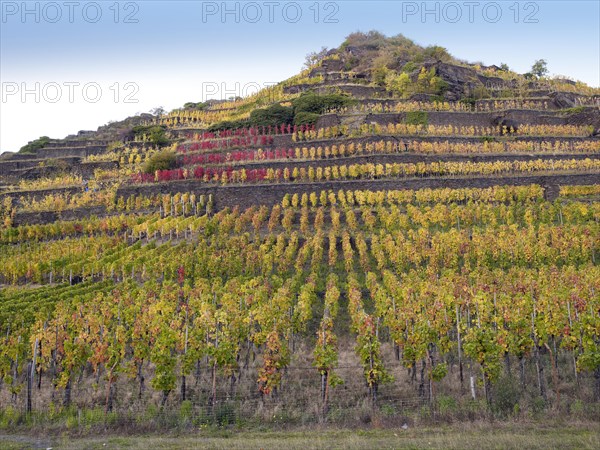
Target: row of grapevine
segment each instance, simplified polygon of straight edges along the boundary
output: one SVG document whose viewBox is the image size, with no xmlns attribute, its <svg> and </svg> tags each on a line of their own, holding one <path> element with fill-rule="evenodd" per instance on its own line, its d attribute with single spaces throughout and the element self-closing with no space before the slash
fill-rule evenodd
<svg viewBox="0 0 600 450">
<path fill-rule="evenodd" d="M 3 246 L 1 265 L 7 282 L 17 284 L 21 276 L 62 271 L 89 280 L 74 286 L 52 284 L 29 293 L 14 287 L 1 293 L 0 375 L 17 395 L 24 379 L 24 365 L 36 357 L 34 373 L 63 390 L 67 404 L 81 368 L 91 366 L 104 393 L 102 404 L 110 411 L 118 401 L 113 388 L 120 383 L 134 383 L 138 394 L 148 400 L 147 378 L 164 405 L 178 386 L 183 400 L 187 395 L 186 380 L 199 360 L 205 361 L 213 380 L 207 400 L 214 408 L 218 378 L 235 382 L 254 349 L 263 353 L 255 372 L 256 388 L 264 396 L 273 395 L 281 386 L 293 357 L 295 335 L 315 335 L 313 359 L 325 415 L 339 381 L 336 371 L 339 348 L 334 326 L 346 299 L 356 341 L 356 351 L 372 401 L 377 402 L 378 392 L 393 380 L 382 347 L 394 345 L 403 364 L 412 371 L 420 364 L 427 382 L 419 383 L 418 392 L 433 398 L 453 359 L 473 377 L 480 378 L 489 403 L 506 354 L 526 364 L 539 364 L 541 348 L 569 356 L 555 370 L 577 374 L 598 369 L 594 358 L 600 333 L 598 251 L 600 213 L 596 206 L 583 203 L 553 204 L 541 201 L 535 188 L 522 199 L 508 188 L 497 202 L 489 191 L 466 204 L 413 204 L 395 200 L 400 194 L 377 193 L 357 209 L 337 210 L 337 205 L 302 211 L 306 218 L 297 220 L 294 208 L 266 207 L 220 212 L 211 217 L 151 216 L 127 227 L 131 236 L 190 232 L 183 241 L 139 240 L 131 245 L 118 236 L 76 237 L 53 242 Z M 560 395 L 562 386 L 553 379 L 554 399 Z M 543 381 L 538 387 L 541 396 L 549 396 Z M 297 232 L 309 220 L 308 234 Z M 437 197 L 437 193 L 422 193 L 425 199 Z M 314 313 L 319 324 L 309 326 Z"/>
<path fill-rule="evenodd" d="M 346 125 L 327 127 L 305 132 L 299 131 L 291 135 L 294 142 L 296 142 L 347 136 L 351 137 L 379 135 L 425 135 L 441 137 L 450 136 L 475 137 L 480 136 L 492 136 L 502 134 L 514 134 L 518 136 L 536 136 L 545 137 L 549 136 L 572 137 L 590 137 L 593 131 L 593 126 L 559 125 L 521 125 L 516 129 L 505 126 L 494 127 L 476 126 L 430 125 L 418 124 L 390 123 L 383 125 L 373 123 L 371 124 L 362 124 L 358 129 L 351 129 Z"/>
<path fill-rule="evenodd" d="M 188 169 L 158 170 L 154 176 L 149 175 L 145 177 L 140 176 L 132 177 L 132 181 L 137 183 L 164 182 L 191 179 L 200 179 L 207 183 L 233 184 L 263 182 L 316 182 L 341 180 L 414 178 L 481 175 L 486 176 L 505 174 L 527 174 L 545 172 L 597 171 L 600 167 L 600 160 L 586 158 L 569 160 L 557 159 L 547 159 L 482 162 L 445 161 L 410 163 L 362 164 L 298 167 L 246 169 L 247 168 L 235 169 L 231 166 L 221 167 L 208 167 L 198 166 Z"/>
<path fill-rule="evenodd" d="M 245 162 L 260 161 L 311 160 L 374 154 L 391 154 L 403 152 L 411 152 L 429 154 L 461 154 L 480 153 L 491 154 L 514 153 L 549 153 L 553 154 L 570 153 L 599 153 L 600 145 L 593 141 L 563 141 L 557 140 L 553 142 L 543 141 L 506 141 L 474 143 L 462 142 L 437 141 L 433 142 L 417 141 L 398 142 L 390 140 L 382 140 L 375 142 L 353 143 L 328 146 L 284 148 L 275 148 L 274 150 L 252 149 L 229 152 L 211 153 L 189 153 L 179 159 L 183 166 L 198 164 L 236 164 Z"/>
</svg>

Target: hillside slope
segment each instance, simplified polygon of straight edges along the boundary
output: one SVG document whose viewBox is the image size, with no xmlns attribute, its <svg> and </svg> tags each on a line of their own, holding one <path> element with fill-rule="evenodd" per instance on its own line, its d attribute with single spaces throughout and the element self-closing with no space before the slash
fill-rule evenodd
<svg viewBox="0 0 600 450">
<path fill-rule="evenodd" d="M 578 83 L 520 75 L 496 66 L 486 67 L 457 60 L 441 47 L 422 48 L 401 36 L 389 38 L 375 32 L 351 34 L 339 48 L 313 55 L 311 66 L 296 76 L 245 99 L 190 104 L 161 116 L 141 115 L 62 139 L 41 140 L 20 153 L 3 155 L 0 164 L 0 425 L 27 422 L 30 412 L 72 425 L 128 423 L 191 427 L 207 423 L 230 424 L 240 421 L 280 423 L 396 423 L 432 417 L 455 419 L 490 417 L 525 419 L 545 412 L 597 420 L 600 396 L 600 91 Z"/>
</svg>

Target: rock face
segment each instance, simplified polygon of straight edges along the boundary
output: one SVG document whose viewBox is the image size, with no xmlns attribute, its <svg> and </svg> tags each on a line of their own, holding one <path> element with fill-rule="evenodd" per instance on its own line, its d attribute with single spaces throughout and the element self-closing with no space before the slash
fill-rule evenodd
<svg viewBox="0 0 600 450">
<path fill-rule="evenodd" d="M 316 124 L 317 128 L 322 128 L 335 126 L 340 125 L 340 120 L 337 114 L 326 114 L 321 116 L 320 116 Z"/>
<path fill-rule="evenodd" d="M 438 62 L 432 65 L 436 70 L 436 74 L 444 80 L 448 85 L 448 89 L 444 96 L 448 101 L 457 101 L 465 97 L 471 97 L 479 90 L 483 91 L 492 90 L 499 90 L 507 88 L 513 88 L 514 86 L 512 82 L 499 77 L 488 77 L 477 73 L 475 69 L 446 63 Z"/>
<path fill-rule="evenodd" d="M 565 123 L 572 125 L 581 126 L 590 125 L 593 129 L 590 136 L 600 136 L 600 108 L 596 107 L 587 107 L 578 112 L 571 114 L 565 118 Z"/>
<path fill-rule="evenodd" d="M 448 89 L 444 95 L 445 98 L 449 101 L 456 101 L 463 97 L 468 96 L 478 87 L 482 87 L 483 86 L 475 70 L 465 67 L 458 66 L 440 62 L 438 62 L 432 65 L 436 71 L 436 75 L 438 76 L 448 84 Z"/>
<path fill-rule="evenodd" d="M 549 96 L 553 101 L 556 106 L 561 109 L 570 108 L 577 106 L 577 100 L 580 96 L 576 94 L 572 93 L 562 92 L 558 92 L 556 93 L 550 93 Z"/>
<path fill-rule="evenodd" d="M 312 77 L 330 72 L 339 72 L 344 70 L 345 64 L 342 60 L 327 59 L 322 62 L 321 66 L 314 69 L 310 72 L 310 76 Z"/>
</svg>

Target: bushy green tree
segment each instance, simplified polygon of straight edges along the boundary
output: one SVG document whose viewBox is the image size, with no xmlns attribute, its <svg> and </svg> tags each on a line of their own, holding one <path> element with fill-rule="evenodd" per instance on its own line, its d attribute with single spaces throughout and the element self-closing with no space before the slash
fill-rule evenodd
<svg viewBox="0 0 600 450">
<path fill-rule="evenodd" d="M 175 153 L 169 150 L 165 150 L 155 154 L 146 162 L 143 169 L 145 173 L 154 174 L 158 170 L 166 170 L 175 168 L 176 164 L 176 157 Z"/>
<path fill-rule="evenodd" d="M 292 105 L 294 109 L 294 113 L 297 114 L 301 112 L 306 112 L 318 114 L 322 114 L 329 109 L 341 107 L 351 104 L 353 101 L 350 97 L 339 94 L 318 95 L 313 92 L 308 92 L 293 100 Z"/>
<path fill-rule="evenodd" d="M 50 139 L 48 136 L 43 136 L 31 142 L 30 142 L 19 150 L 19 153 L 33 153 L 40 149 L 44 147 L 49 143 Z"/>
<path fill-rule="evenodd" d="M 538 77 L 539 78 L 546 76 L 548 73 L 547 63 L 545 59 L 540 59 L 536 61 L 535 62 L 532 67 L 530 73 Z"/>
<path fill-rule="evenodd" d="M 294 116 L 294 124 L 298 125 L 309 124 L 311 125 L 316 123 L 316 122 L 320 116 L 320 115 L 316 113 L 304 112 L 300 112 Z"/>
<path fill-rule="evenodd" d="M 410 77 L 407 73 L 403 73 L 399 74 L 395 72 L 391 72 L 386 76 L 385 83 L 386 89 L 391 92 L 395 95 L 400 96 L 404 96 L 408 94 L 410 90 L 411 81 Z"/>
<path fill-rule="evenodd" d="M 249 120 L 249 125 L 254 126 L 275 126 L 283 124 L 291 124 L 293 120 L 294 114 L 293 108 L 283 106 L 279 104 L 275 104 L 267 108 L 261 109 L 257 109 L 251 112 Z"/>
</svg>

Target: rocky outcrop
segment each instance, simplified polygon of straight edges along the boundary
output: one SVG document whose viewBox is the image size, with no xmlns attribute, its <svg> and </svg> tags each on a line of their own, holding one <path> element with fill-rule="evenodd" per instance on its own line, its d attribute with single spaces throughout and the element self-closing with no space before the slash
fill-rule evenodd
<svg viewBox="0 0 600 450">
<path fill-rule="evenodd" d="M 565 109 L 574 107 L 578 105 L 577 101 L 580 96 L 578 94 L 572 93 L 560 92 L 555 93 L 550 93 L 549 97 L 550 97 L 555 105 L 560 109 Z"/>
</svg>

